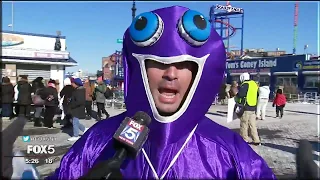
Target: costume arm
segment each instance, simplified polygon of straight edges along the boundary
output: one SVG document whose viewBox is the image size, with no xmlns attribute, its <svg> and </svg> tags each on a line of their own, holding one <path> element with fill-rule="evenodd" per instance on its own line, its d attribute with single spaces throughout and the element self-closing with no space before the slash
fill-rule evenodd
<svg viewBox="0 0 320 180">
<path fill-rule="evenodd" d="M 276 179 L 276 177 L 272 171 L 268 166 L 264 159 L 260 156 L 244 141 L 240 135 L 236 135 L 235 140 L 235 148 L 233 154 L 235 161 L 238 173 L 238 179 L 244 179 L 242 180 L 251 179 L 267 179 L 269 180 Z"/>
<path fill-rule="evenodd" d="M 85 133 L 70 149 L 63 157 L 60 163 L 60 165 L 52 175 L 45 178 L 46 179 L 50 180 L 77 179 L 86 173 L 90 167 L 90 162 L 88 162 L 88 158 L 87 157 L 91 154 L 87 154 L 86 150 L 85 149 L 86 143 L 88 139 L 88 134 L 90 133 Z"/>
</svg>

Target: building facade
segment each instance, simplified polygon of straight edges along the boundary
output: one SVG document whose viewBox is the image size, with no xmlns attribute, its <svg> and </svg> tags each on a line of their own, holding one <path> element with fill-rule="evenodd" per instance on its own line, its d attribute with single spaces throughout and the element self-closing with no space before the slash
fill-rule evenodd
<svg viewBox="0 0 320 180">
<path fill-rule="evenodd" d="M 102 59 L 103 75 L 104 80 L 108 81 L 113 86 L 124 88 L 124 72 L 122 57 L 122 53 L 121 51 L 117 51 L 111 55 L 107 57 L 103 57 Z"/>
<path fill-rule="evenodd" d="M 226 75 L 227 81 L 229 84 L 232 80 L 239 81 L 239 77 L 241 73 L 247 72 L 251 74 L 252 79 L 261 82 L 265 82 L 269 83 L 272 91 L 281 86 L 284 87 L 294 87 L 299 92 L 318 92 L 320 87 L 319 74 L 320 76 L 320 60 L 311 60 L 305 55 L 294 55 L 290 56 L 271 57 L 263 58 L 259 58 L 244 60 L 231 60 L 226 62 Z"/>
<path fill-rule="evenodd" d="M 70 54 L 66 49 L 66 36 L 58 36 L 29 33 L 22 32 L 6 31 L 2 31 L 2 48 L 1 61 L 2 77 L 6 76 L 10 78 L 12 83 L 17 83 L 19 75 L 28 75 L 28 80 L 31 81 L 38 77 L 42 77 L 46 80 L 53 79 L 60 81 L 60 91 L 63 86 L 63 81 L 65 74 L 65 67 L 77 66 L 77 62 L 72 58 L 71 59 Z"/>
</svg>

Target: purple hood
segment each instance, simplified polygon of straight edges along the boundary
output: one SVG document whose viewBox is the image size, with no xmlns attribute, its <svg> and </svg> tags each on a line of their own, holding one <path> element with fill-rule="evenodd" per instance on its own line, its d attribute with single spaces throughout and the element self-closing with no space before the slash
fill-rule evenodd
<svg viewBox="0 0 320 180">
<path fill-rule="evenodd" d="M 209 22 L 201 13 L 177 6 L 157 10 L 139 15 L 125 33 L 123 51 L 127 73 L 126 86 L 128 91 L 126 99 L 127 111 L 119 115 L 97 123 L 92 127 L 72 146 L 67 154 L 62 158 L 60 166 L 49 179 L 76 179 L 86 174 L 95 165 L 112 157 L 114 153 L 112 136 L 126 116 L 131 117 L 138 111 L 143 111 L 149 114 L 153 119 L 150 125 L 150 133 L 148 138 L 137 158 L 127 160 L 121 168 L 124 179 L 244 179 L 275 179 L 274 175 L 263 159 L 253 151 L 249 145 L 236 133 L 224 127 L 217 124 L 205 116 L 219 89 L 224 75 L 226 57 L 223 42 L 216 32 L 211 27 Z M 180 110 L 170 117 L 163 117 L 159 115 L 156 109 L 150 92 L 144 64 L 145 58 L 169 64 L 184 61 L 192 61 L 198 64 L 198 71 L 188 96 Z"/>
<path fill-rule="evenodd" d="M 226 55 L 224 45 L 222 40 L 215 30 L 209 27 L 210 35 L 206 42 L 201 46 L 193 46 L 182 38 L 177 27 L 179 20 L 188 9 L 184 7 L 176 6 L 159 9 L 151 12 L 156 13 L 162 20 L 164 24 L 162 33 L 157 42 L 150 46 L 146 47 L 140 47 L 133 42 L 130 35 L 130 28 L 125 32 L 124 39 L 123 53 L 128 69 L 127 74 L 128 78 L 126 82 L 128 91 L 126 99 L 126 104 L 128 116 L 133 116 L 138 111 L 146 111 L 153 119 L 150 129 L 149 139 L 159 142 L 159 145 L 165 145 L 173 143 L 177 141 L 188 134 L 202 118 L 209 108 L 213 101 L 215 96 L 221 85 L 225 69 Z M 175 61 L 175 56 L 180 56 L 179 60 L 192 60 L 198 64 L 198 71 L 192 87 L 190 91 L 187 99 L 181 109 L 177 113 L 170 117 L 161 117 L 156 110 L 148 85 L 147 77 L 145 73 L 144 58 L 158 60 L 164 57 L 171 57 L 171 59 L 164 59 L 160 62 L 169 61 Z M 133 54 L 139 54 L 138 58 L 133 56 Z M 140 61 L 136 60 L 141 57 Z M 209 21 L 207 26 L 210 26 Z"/>
</svg>

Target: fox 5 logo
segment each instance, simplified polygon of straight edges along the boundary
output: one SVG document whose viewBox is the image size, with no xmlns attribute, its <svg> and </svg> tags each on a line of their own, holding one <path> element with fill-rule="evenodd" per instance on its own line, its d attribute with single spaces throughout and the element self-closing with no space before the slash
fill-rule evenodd
<svg viewBox="0 0 320 180">
<path fill-rule="evenodd" d="M 141 131 L 143 130 L 143 125 L 140 124 L 135 122 L 135 121 L 130 120 L 129 122 L 121 133 L 120 136 L 121 136 L 133 143 L 135 143 L 139 136 Z"/>
<path fill-rule="evenodd" d="M 37 154 L 54 154 L 55 152 L 55 150 L 54 145 L 27 145 L 27 154 L 32 154 L 30 153 Z"/>
</svg>

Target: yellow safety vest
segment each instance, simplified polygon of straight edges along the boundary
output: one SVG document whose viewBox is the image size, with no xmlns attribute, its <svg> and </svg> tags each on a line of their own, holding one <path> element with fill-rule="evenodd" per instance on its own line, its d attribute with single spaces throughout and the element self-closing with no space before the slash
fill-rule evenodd
<svg viewBox="0 0 320 180">
<path fill-rule="evenodd" d="M 250 106 L 256 106 L 257 104 L 257 98 L 258 86 L 256 82 L 252 80 L 248 81 L 246 81 L 241 84 L 241 86 L 246 83 L 248 84 L 248 89 L 246 97 L 246 104 Z"/>
</svg>

